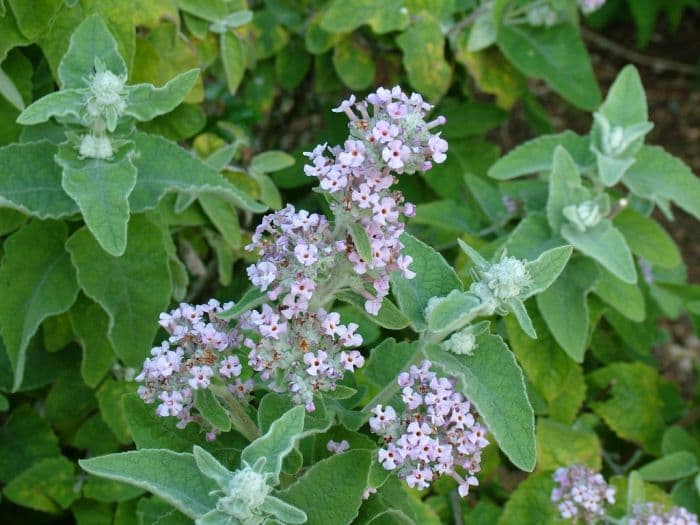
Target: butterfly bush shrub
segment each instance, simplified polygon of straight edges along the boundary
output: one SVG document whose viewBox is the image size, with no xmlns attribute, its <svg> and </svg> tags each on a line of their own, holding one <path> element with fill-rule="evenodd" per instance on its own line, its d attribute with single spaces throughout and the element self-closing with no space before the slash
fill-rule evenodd
<svg viewBox="0 0 700 525">
<path fill-rule="evenodd" d="M 0 355 L 0 484 L 0 515 L 9 522 L 101 524 L 415 523 L 543 524 L 582 523 L 698 523 L 697 392 L 672 380 L 660 345 L 675 335 L 680 315 L 697 325 L 698 290 L 687 282 L 681 253 L 662 225 L 680 209 L 696 218 L 700 215 L 698 180 L 680 160 L 649 142 L 652 127 L 639 74 L 631 66 L 622 70 L 603 101 L 579 28 L 583 23 L 600 27 L 625 8 L 622 2 L 559 0 L 430 2 L 176 0 L 171 2 L 0 1 Z M 527 80 L 536 78 L 590 117 L 589 133 L 557 132 Z M 504 123 L 515 107 L 536 137 L 502 155 L 488 132 Z M 674 345 L 683 377 L 692 379 L 693 351 Z M 672 20 L 686 7 L 661 7 Z M 635 13 L 654 6 L 628 3 Z"/>
</svg>

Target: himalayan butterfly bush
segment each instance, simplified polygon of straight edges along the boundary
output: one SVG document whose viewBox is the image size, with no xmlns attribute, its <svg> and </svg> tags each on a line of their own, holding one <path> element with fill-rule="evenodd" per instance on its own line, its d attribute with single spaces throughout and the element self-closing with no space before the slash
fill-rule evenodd
<svg viewBox="0 0 700 525">
<path fill-rule="evenodd" d="M 575 523 L 581 520 L 586 524 L 592 524 L 605 517 L 605 508 L 607 504 L 613 504 L 615 500 L 615 488 L 608 485 L 601 474 L 581 465 L 575 465 L 565 468 L 559 468 L 554 472 L 553 477 L 557 485 L 552 491 L 551 498 L 556 505 L 562 518 L 571 520 Z"/>
<path fill-rule="evenodd" d="M 698 517 L 683 507 L 677 507 L 667 508 L 657 503 L 643 503 L 637 504 L 633 507 L 632 515 L 629 520 L 629 525 L 698 525 Z"/>
<path fill-rule="evenodd" d="M 229 403 L 245 396 L 262 383 L 275 392 L 289 394 L 294 402 L 314 411 L 314 395 L 334 390 L 345 374 L 364 365 L 364 358 L 357 348 L 363 343 L 356 323 L 343 324 L 339 314 L 330 310 L 339 292 L 352 292 L 362 297 L 368 315 L 377 315 L 389 290 L 389 275 L 396 270 L 409 280 L 416 275 L 410 270 L 411 257 L 402 254 L 403 217 L 411 217 L 416 211 L 393 186 L 398 182 L 396 175 L 425 171 L 446 159 L 448 143 L 432 130 L 446 121 L 443 116 L 428 122 L 425 117 L 432 108 L 419 94 L 405 95 L 398 86 L 390 90 L 381 88 L 359 103 L 353 95 L 333 111 L 346 113 L 349 118 L 349 137 L 342 146 L 319 145 L 306 155 L 311 161 L 304 168 L 306 175 L 319 178 L 319 190 L 329 202 L 334 222 L 319 214 L 288 207 L 263 217 L 246 249 L 260 258 L 246 270 L 250 280 L 262 297 L 230 322 L 217 316 L 234 305 L 214 301 L 201 306 L 184 305 L 161 317 L 161 324 L 171 336 L 152 351 L 137 379 L 143 383 L 138 392 L 145 403 L 158 403 L 156 411 L 159 416 L 175 416 L 180 427 L 194 421 L 209 431 L 208 437 L 214 438 L 216 431 L 194 412 L 196 390 L 209 389 Z M 443 395 L 448 385 L 441 385 L 435 395 Z M 467 416 L 468 405 L 460 405 Z"/>
<path fill-rule="evenodd" d="M 448 474 L 457 481 L 459 494 L 463 497 L 468 494 L 470 486 L 479 485 L 475 474 L 480 471 L 481 452 L 488 444 L 486 427 L 477 421 L 471 405 L 461 394 L 455 391 L 453 382 L 446 378 L 440 378 L 430 370 L 431 362 L 426 360 L 419 367 L 414 365 L 406 372 L 399 375 L 397 382 L 401 388 L 404 410 L 400 414 L 391 406 L 378 405 L 372 409 L 373 416 L 369 422 L 371 430 L 382 437 L 385 445 L 378 453 L 379 461 L 386 470 L 398 470 L 399 477 L 405 479 L 409 486 L 420 489 L 428 487 L 430 483 L 442 474 Z M 456 470 L 459 466 L 468 473 L 464 477 Z"/>
</svg>

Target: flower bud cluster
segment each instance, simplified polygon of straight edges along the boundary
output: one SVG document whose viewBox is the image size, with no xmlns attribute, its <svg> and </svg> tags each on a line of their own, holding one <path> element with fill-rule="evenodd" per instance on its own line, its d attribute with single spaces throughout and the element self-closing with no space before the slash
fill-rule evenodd
<svg viewBox="0 0 700 525">
<path fill-rule="evenodd" d="M 203 419 L 192 411 L 194 404 L 194 391 L 208 388 L 216 377 L 227 384 L 227 389 L 239 397 L 244 397 L 253 389 L 253 382 L 249 380 L 244 382 L 239 379 L 242 369 L 239 359 L 231 350 L 239 345 L 237 333 L 229 330 L 226 322 L 217 318 L 215 314 L 232 306 L 230 302 L 222 306 L 213 298 L 208 304 L 195 306 L 184 303 L 169 313 L 161 313 L 159 324 L 170 334 L 170 338 L 151 350 L 151 357 L 145 359 L 142 371 L 135 379 L 143 384 L 138 388 L 138 394 L 147 403 L 159 402 L 156 412 L 161 417 L 173 416 L 178 418 L 178 428 L 183 428 L 192 421 L 205 425 Z M 210 433 L 208 437 L 213 438 L 214 434 Z"/>
<path fill-rule="evenodd" d="M 283 316 L 288 319 L 307 310 L 314 291 L 319 281 L 323 282 L 329 278 L 329 272 L 336 264 L 336 251 L 328 220 L 322 216 L 302 210 L 297 213 L 292 204 L 283 209 L 265 216 L 257 227 L 250 243 L 245 249 L 249 251 L 256 250 L 260 258 L 259 262 L 248 267 L 247 271 L 250 282 L 268 295 L 269 300 L 281 299 Z"/>
<path fill-rule="evenodd" d="M 588 200 L 578 204 L 565 207 L 562 211 L 564 215 L 575 228 L 581 232 L 583 232 L 597 225 L 603 218 L 605 214 L 599 205 L 595 200 Z"/>
<path fill-rule="evenodd" d="M 426 114 L 433 107 L 417 94 L 407 95 L 397 86 L 390 90 L 381 88 L 358 103 L 354 95 L 332 111 L 345 113 L 349 119 L 350 136 L 343 146 L 329 148 L 325 143 L 304 154 L 311 160 L 304 168 L 306 175 L 319 178 L 321 191 L 328 195 L 331 209 L 338 223 L 344 226 L 355 222 L 363 227 L 371 244 L 371 259 L 366 261 L 356 248 L 350 236 L 338 243 L 338 249 L 344 251 L 354 270 L 374 292 L 368 292 L 363 285 L 354 289 L 366 298 L 365 309 L 376 316 L 389 289 L 389 273 L 399 269 L 408 280 L 415 275 L 409 268 L 411 257 L 400 255 L 403 245 L 399 239 L 405 228 L 400 216 L 411 217 L 415 212 L 414 205 L 404 201 L 403 194 L 391 188 L 397 181 L 391 172 L 398 174 L 429 170 L 434 163 L 442 163 L 446 160 L 447 142 L 431 130 L 446 121 L 443 116 L 426 123 Z"/>
<path fill-rule="evenodd" d="M 503 313 L 508 310 L 506 304 L 509 300 L 521 298 L 532 282 L 532 278 L 523 261 L 516 258 L 504 255 L 499 262 L 481 267 L 476 265 L 473 271 L 474 281 L 468 290 L 480 298 L 485 315 L 491 315 L 496 312 Z"/>
<path fill-rule="evenodd" d="M 264 520 L 265 514 L 261 508 L 273 489 L 268 483 L 268 477 L 245 464 L 242 469 L 233 472 L 223 492 L 223 496 L 218 499 L 216 507 L 219 512 L 233 517 L 241 523 L 260 523 Z"/>
<path fill-rule="evenodd" d="M 314 394 L 333 390 L 346 371 L 352 372 L 364 364 L 364 358 L 359 351 L 351 349 L 362 345 L 362 337 L 356 333 L 358 325 L 354 323 L 340 324 L 340 314 L 333 312 L 328 313 L 321 309 L 315 312 L 301 312 L 288 319 L 266 303 L 259 312 L 254 309 L 241 317 L 240 327 L 244 330 L 252 330 L 256 334 L 245 339 L 244 345 L 250 349 L 249 364 L 264 381 L 270 381 L 270 387 L 273 391 L 290 393 L 293 401 L 299 404 L 304 403 L 308 411 L 316 410 L 313 400 Z"/>
<path fill-rule="evenodd" d="M 683 507 L 673 507 L 669 509 L 657 503 L 645 503 L 641 504 L 636 504 L 633 508 L 632 516 L 628 520 L 629 525 L 698 525 L 698 517 Z"/>
<path fill-rule="evenodd" d="M 581 520 L 586 524 L 593 524 L 605 516 L 605 508 L 607 504 L 613 504 L 615 500 L 615 489 L 607 484 L 602 475 L 584 466 L 575 465 L 564 468 L 559 468 L 553 473 L 553 478 L 557 484 L 551 494 L 551 500 L 556 503 L 561 516 L 565 519 L 570 519 L 574 524 Z"/>
<path fill-rule="evenodd" d="M 96 65 L 96 72 L 88 78 L 88 93 L 86 101 L 87 120 L 95 125 L 104 125 L 111 133 L 116 127 L 118 118 L 123 114 L 126 108 L 126 77 L 116 75 L 105 68 L 104 64 L 98 61 Z"/>
<path fill-rule="evenodd" d="M 405 479 L 409 486 L 421 489 L 428 487 L 430 483 L 442 474 L 448 474 L 458 482 L 461 497 L 468 495 L 470 486 L 479 485 L 475 474 L 480 471 L 481 452 L 488 444 L 486 427 L 478 422 L 470 404 L 461 393 L 455 391 L 453 382 L 446 378 L 439 378 L 430 370 L 431 362 L 426 360 L 418 367 L 413 365 L 408 372 L 400 374 L 397 380 L 402 390 L 403 412 L 399 415 L 393 407 L 378 405 L 372 410 L 373 415 L 369 422 L 371 430 L 383 437 L 385 447 L 378 451 L 379 462 L 388 470 L 397 470 L 400 478 Z M 464 477 L 456 470 L 459 466 L 467 472 Z"/>
</svg>

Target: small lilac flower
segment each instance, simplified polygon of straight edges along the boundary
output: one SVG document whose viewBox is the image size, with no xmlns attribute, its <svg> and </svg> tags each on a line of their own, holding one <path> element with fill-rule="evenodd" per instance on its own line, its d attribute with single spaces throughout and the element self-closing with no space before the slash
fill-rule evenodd
<svg viewBox="0 0 700 525">
<path fill-rule="evenodd" d="M 382 151 L 382 157 L 389 167 L 395 170 L 399 170 L 404 167 L 405 162 L 411 154 L 410 149 L 399 140 L 391 140 Z"/>
<path fill-rule="evenodd" d="M 296 255 L 298 261 L 305 266 L 309 266 L 318 260 L 318 249 L 316 246 L 307 244 L 298 244 L 294 249 L 295 257 Z"/>
<path fill-rule="evenodd" d="M 309 366 L 306 370 L 309 375 L 316 376 L 320 373 L 324 372 L 328 368 L 324 361 L 327 357 L 327 353 L 321 350 L 316 354 L 309 353 L 304 356 L 304 362 Z"/>
<path fill-rule="evenodd" d="M 209 386 L 211 377 L 213 376 L 213 372 L 211 368 L 207 366 L 194 366 L 191 370 L 191 374 L 192 376 L 188 382 L 191 387 L 196 390 L 199 389 L 204 389 Z"/>
<path fill-rule="evenodd" d="M 429 139 L 428 146 L 431 152 L 432 156 L 432 160 L 439 164 L 444 162 L 446 159 L 446 153 L 448 149 L 448 144 L 445 140 L 441 138 L 439 133 L 434 135 Z"/>
<path fill-rule="evenodd" d="M 353 351 L 347 352 L 343 351 L 340 355 L 340 361 L 344 369 L 354 373 L 355 368 L 363 367 L 365 361 L 363 356 L 358 351 L 354 350 Z"/>
<path fill-rule="evenodd" d="M 162 417 L 171 416 L 169 415 L 176 416 L 183 410 L 183 397 L 179 392 L 175 391 L 171 393 L 162 392 L 159 397 L 162 402 L 157 409 L 157 414 Z"/>
<path fill-rule="evenodd" d="M 383 120 L 379 120 L 375 126 L 372 131 L 372 136 L 377 142 L 384 143 L 388 142 L 394 139 L 399 133 L 399 128 L 395 125 Z"/>
<path fill-rule="evenodd" d="M 242 367 L 239 360 L 237 356 L 230 356 L 221 363 L 219 370 L 219 374 L 223 377 L 230 379 L 230 378 L 239 376 L 242 370 Z"/>
<path fill-rule="evenodd" d="M 339 442 L 336 442 L 330 439 L 327 444 L 327 450 L 336 454 L 342 453 L 350 448 L 350 446 L 347 440 L 343 440 Z"/>
</svg>

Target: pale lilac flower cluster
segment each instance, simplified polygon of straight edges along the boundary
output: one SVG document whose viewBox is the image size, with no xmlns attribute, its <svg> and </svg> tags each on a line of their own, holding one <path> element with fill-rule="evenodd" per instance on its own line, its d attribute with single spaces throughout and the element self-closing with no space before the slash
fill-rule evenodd
<svg viewBox="0 0 700 525">
<path fill-rule="evenodd" d="M 669 509 L 657 503 L 644 503 L 635 505 L 633 509 L 632 515 L 628 520 L 629 525 L 698 525 L 698 517 L 683 507 L 673 507 Z"/>
<path fill-rule="evenodd" d="M 406 480 L 409 486 L 421 489 L 428 487 L 430 483 L 442 474 L 448 474 L 458 482 L 459 494 L 463 497 L 468 494 L 470 486 L 479 485 L 475 474 L 480 471 L 481 452 L 489 443 L 486 437 L 488 429 L 477 421 L 471 405 L 460 392 L 455 392 L 453 382 L 446 378 L 439 378 L 430 370 L 431 362 L 426 360 L 418 367 L 413 365 L 409 372 L 400 374 L 397 381 L 402 390 L 402 398 L 405 408 L 400 416 L 393 407 L 379 405 L 374 408 L 369 423 L 372 431 L 382 436 L 386 446 L 378 451 L 378 459 L 386 470 L 398 470 L 399 477 Z M 467 472 L 464 476 L 457 471 L 458 466 Z"/>
<path fill-rule="evenodd" d="M 578 0 L 579 7 L 584 14 L 589 14 L 599 9 L 604 5 L 606 0 Z"/>
<path fill-rule="evenodd" d="M 245 249 L 258 252 L 261 261 L 248 267 L 247 272 L 252 283 L 267 295 L 270 300 L 281 300 L 283 316 L 288 319 L 307 310 L 314 291 L 319 281 L 328 279 L 330 270 L 335 264 L 336 250 L 328 220 L 322 216 L 301 209 L 298 213 L 291 204 L 284 209 L 265 216 L 257 227 L 250 243 Z"/>
<path fill-rule="evenodd" d="M 358 103 L 354 95 L 333 110 L 346 113 L 349 118 L 350 136 L 343 146 L 329 148 L 325 143 L 304 154 L 311 160 L 304 168 L 306 175 L 319 178 L 321 190 L 327 194 L 337 223 L 341 225 L 359 224 L 364 228 L 371 245 L 371 259 L 367 260 L 360 254 L 349 235 L 338 243 L 337 248 L 345 253 L 356 274 L 362 277 L 362 284 L 353 288 L 366 299 L 365 308 L 370 314 L 377 315 L 384 297 L 389 293 L 389 273 L 399 269 L 408 280 L 415 275 L 409 268 L 413 258 L 401 255 L 402 244 L 399 238 L 405 229 L 401 216 L 410 217 L 416 213 L 414 205 L 405 201 L 401 192 L 390 189 L 397 181 L 392 172 L 399 174 L 429 170 L 433 162 L 440 163 L 445 162 L 448 143 L 438 134 L 433 134 L 431 130 L 446 121 L 443 116 L 426 123 L 426 114 L 432 108 L 419 94 L 405 95 L 398 86 L 390 90 L 381 88 Z M 371 285 L 372 291 L 367 291 L 364 284 Z"/>
<path fill-rule="evenodd" d="M 141 373 L 135 379 L 142 384 L 137 391 L 140 396 L 146 403 L 158 402 L 156 413 L 162 417 L 173 416 L 178 418 L 178 427 L 183 428 L 191 421 L 197 422 L 205 426 L 202 418 L 192 412 L 195 390 L 208 388 L 213 380 L 220 379 L 230 391 L 241 398 L 252 391 L 253 381 L 243 381 L 239 378 L 242 368 L 239 359 L 231 350 L 240 345 L 236 333 L 228 329 L 227 322 L 217 318 L 215 314 L 230 307 L 233 303 L 220 304 L 213 298 L 207 304 L 194 306 L 184 303 L 169 313 L 161 313 L 159 323 L 171 336 L 160 345 L 152 349 L 150 357 L 145 359 Z M 213 438 L 211 431 L 207 438 Z"/>
<path fill-rule="evenodd" d="M 340 315 L 335 312 L 328 313 L 321 309 L 315 312 L 301 312 L 288 319 L 283 316 L 284 310 L 275 310 L 268 304 L 264 304 L 260 311 L 253 310 L 243 315 L 240 320 L 240 327 L 244 330 L 252 330 L 256 334 L 245 339 L 244 345 L 250 349 L 249 365 L 260 374 L 261 379 L 270 382 L 269 386 L 273 391 L 290 393 L 293 401 L 299 404 L 303 403 L 309 412 L 316 409 L 312 398 L 316 393 L 335 390 L 337 381 L 341 380 L 346 371 L 352 372 L 364 364 L 364 357 L 355 348 L 362 344 L 362 337 L 356 332 L 358 325 L 354 323 L 340 324 Z"/>
<path fill-rule="evenodd" d="M 605 516 L 605 506 L 615 502 L 615 489 L 607 484 L 601 474 L 581 465 L 575 465 L 564 468 L 559 468 L 553 473 L 553 478 L 557 484 L 551 494 L 551 500 L 555 502 L 562 518 L 569 519 L 574 523 L 581 521 L 586 524 L 593 524 Z"/>
</svg>

